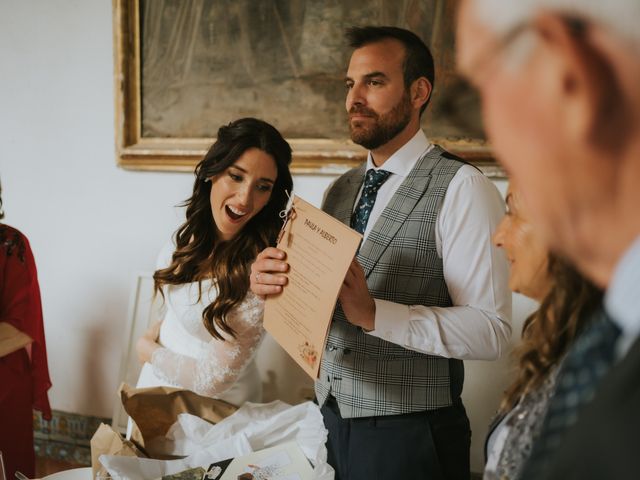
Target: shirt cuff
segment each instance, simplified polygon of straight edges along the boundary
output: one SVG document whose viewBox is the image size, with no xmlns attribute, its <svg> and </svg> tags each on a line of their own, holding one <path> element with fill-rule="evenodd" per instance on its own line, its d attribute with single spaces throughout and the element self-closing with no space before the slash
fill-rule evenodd
<svg viewBox="0 0 640 480">
<path fill-rule="evenodd" d="M 388 301 L 378 299 L 374 299 L 376 305 L 375 322 L 375 329 L 367 333 L 380 339 L 394 343 L 401 346 L 405 346 L 410 323 L 410 311 L 408 306 Z"/>
</svg>

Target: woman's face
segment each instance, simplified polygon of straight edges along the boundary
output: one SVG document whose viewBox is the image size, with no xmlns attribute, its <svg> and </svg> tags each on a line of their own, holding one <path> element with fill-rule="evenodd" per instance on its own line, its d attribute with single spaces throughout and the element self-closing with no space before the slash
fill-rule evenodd
<svg viewBox="0 0 640 480">
<path fill-rule="evenodd" d="M 277 166 L 272 156 L 257 148 L 252 148 L 247 150 L 230 166 L 223 172 L 211 178 L 212 183 L 210 197 L 210 202 L 213 216 L 219 238 L 225 241 L 233 239 L 242 229 L 268 202 L 277 177 Z"/>
<path fill-rule="evenodd" d="M 510 186 L 508 190 L 506 199 L 507 207 L 507 212 L 496 230 L 493 238 L 495 245 L 504 249 L 511 266 L 509 284 L 512 291 L 520 293 L 539 301 L 545 296 L 550 286 L 550 278 L 548 272 L 548 249 L 528 219 L 527 212 L 523 211 L 521 199 L 518 191 Z"/>
</svg>

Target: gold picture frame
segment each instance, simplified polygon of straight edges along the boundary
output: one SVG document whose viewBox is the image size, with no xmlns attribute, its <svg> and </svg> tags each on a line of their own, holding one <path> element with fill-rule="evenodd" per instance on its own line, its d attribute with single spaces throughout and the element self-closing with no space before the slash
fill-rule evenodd
<svg viewBox="0 0 640 480">
<path fill-rule="evenodd" d="M 165 132 L 161 135 L 145 133 L 143 113 L 143 69 L 141 27 L 141 5 L 146 0 L 112 0 L 113 6 L 116 145 L 117 164 L 124 169 L 163 171 L 191 171 L 215 139 L 203 135 Z M 292 138 L 283 131 L 293 150 L 292 172 L 296 174 L 339 174 L 361 163 L 366 157 L 366 150 L 352 142 L 344 135 Z M 431 48 L 445 53 L 436 56 L 436 70 L 439 75 L 436 90 L 436 96 L 455 75 L 453 64 L 452 19 L 456 1 L 432 0 L 423 3 L 433 10 Z M 471 163 L 478 166 L 491 176 L 498 177 L 504 176 L 501 168 L 497 166 L 485 141 L 468 137 L 462 134 L 443 136 L 429 134 L 430 138 Z M 191 0 L 182 5 L 205 4 L 208 0 Z M 153 6 L 157 9 L 163 0 L 154 0 Z M 429 108 L 426 113 L 427 123 L 432 122 Z M 291 0 L 291 3 L 301 4 L 306 0 Z M 279 117 L 293 117 L 284 113 Z M 443 41 L 443 31 L 448 33 Z M 239 114 L 231 117 L 247 116 Z M 346 117 L 339 120 L 346 122 Z"/>
</svg>

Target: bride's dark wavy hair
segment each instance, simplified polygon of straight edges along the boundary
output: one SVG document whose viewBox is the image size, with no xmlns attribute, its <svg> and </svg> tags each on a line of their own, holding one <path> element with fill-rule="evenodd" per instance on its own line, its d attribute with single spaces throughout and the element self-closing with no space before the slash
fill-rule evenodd
<svg viewBox="0 0 640 480">
<path fill-rule="evenodd" d="M 281 224 L 279 214 L 286 206 L 288 199 L 287 194 L 292 188 L 292 179 L 289 167 L 291 160 L 291 147 L 274 127 L 264 121 L 253 118 L 242 118 L 220 128 L 215 142 L 195 169 L 195 179 L 192 196 L 181 205 L 186 207 L 186 221 L 175 233 L 175 248 L 170 266 L 153 273 L 155 292 L 162 294 L 163 285 L 177 285 L 198 281 L 202 297 L 201 283 L 203 279 L 212 278 L 216 282 L 218 293 L 214 301 L 203 310 L 203 325 L 214 338 L 224 340 L 223 332 L 235 338 L 236 333 L 227 322 L 227 316 L 232 309 L 240 304 L 247 294 L 249 287 L 250 265 L 260 251 L 275 243 Z M 210 195 L 213 182 L 208 180 L 226 171 L 239 157 L 254 147 L 270 155 L 277 165 L 277 177 L 268 202 L 230 241 L 224 241 L 218 237 L 210 203 Z"/>
</svg>

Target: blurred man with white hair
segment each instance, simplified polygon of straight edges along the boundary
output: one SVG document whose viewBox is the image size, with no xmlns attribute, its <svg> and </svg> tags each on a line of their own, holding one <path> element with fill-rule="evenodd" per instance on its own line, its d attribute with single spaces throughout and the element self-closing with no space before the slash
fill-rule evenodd
<svg viewBox="0 0 640 480">
<path fill-rule="evenodd" d="M 534 220 L 555 250 L 571 259 L 587 276 L 606 289 L 605 312 L 583 333 L 581 342 L 568 353 L 541 435 L 522 478 L 569 479 L 640 478 L 640 458 L 637 439 L 640 431 L 640 214 L 640 0 L 522 0 L 507 3 L 496 0 L 464 0 L 459 11 L 457 39 L 458 69 L 481 94 L 484 125 L 496 156 L 513 179 L 519 184 Z"/>
</svg>

